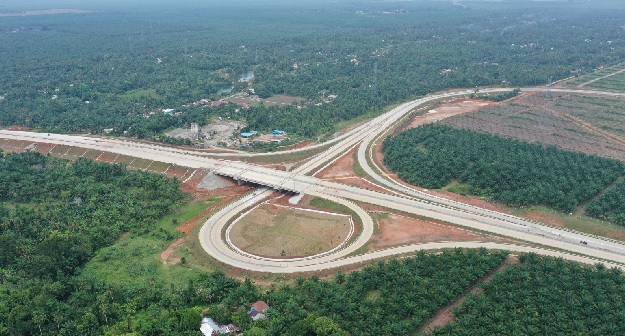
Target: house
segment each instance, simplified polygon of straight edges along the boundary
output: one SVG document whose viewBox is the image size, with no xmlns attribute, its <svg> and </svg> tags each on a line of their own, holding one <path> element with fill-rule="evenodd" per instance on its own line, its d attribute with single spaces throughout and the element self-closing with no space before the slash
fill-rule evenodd
<svg viewBox="0 0 625 336">
<path fill-rule="evenodd" d="M 273 130 L 273 135 L 285 135 L 286 133 L 285 131 L 279 130 Z"/>
<path fill-rule="evenodd" d="M 176 110 L 169 108 L 171 109 L 163 109 L 162 112 L 166 115 L 173 115 L 173 112 Z"/>
<path fill-rule="evenodd" d="M 251 319 L 255 321 L 261 319 L 266 319 L 266 317 L 264 314 L 269 308 L 268 304 L 266 302 L 262 301 L 258 301 L 251 305 L 250 310 L 248 313 Z"/>
<path fill-rule="evenodd" d="M 251 132 L 245 132 L 240 134 L 241 136 L 241 137 L 245 138 L 249 138 L 257 134 L 257 132 L 253 131 Z"/>
<path fill-rule="evenodd" d="M 204 317 L 201 322 L 200 331 L 206 336 L 212 336 L 220 334 L 225 334 L 236 333 L 241 332 L 239 328 L 233 324 L 223 325 L 218 325 L 212 318 Z"/>
</svg>

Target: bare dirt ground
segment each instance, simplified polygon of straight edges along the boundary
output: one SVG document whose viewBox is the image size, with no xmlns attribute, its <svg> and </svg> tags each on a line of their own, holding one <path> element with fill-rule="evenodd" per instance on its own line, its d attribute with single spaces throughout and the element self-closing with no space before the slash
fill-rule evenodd
<svg viewBox="0 0 625 336">
<path fill-rule="evenodd" d="M 432 123 L 454 116 L 476 111 L 487 106 L 496 105 L 496 103 L 488 101 L 476 99 L 460 99 L 454 101 L 437 105 L 436 107 L 430 110 L 425 114 L 414 117 L 409 123 L 407 123 L 402 127 L 398 129 L 396 133 L 402 132 L 408 129 L 415 128 L 422 125 Z"/>
<path fill-rule="evenodd" d="M 326 252 L 342 243 L 347 237 L 351 227 L 349 217 L 305 211 L 301 209 L 286 208 L 276 204 L 268 203 L 257 208 L 233 225 L 230 236 L 234 245 L 249 253 L 266 257 L 284 257 L 289 258 L 306 256 Z"/>
<path fill-rule="evenodd" d="M 509 240 L 475 232 L 433 220 L 428 220 L 410 216 L 385 212 L 379 212 L 374 215 L 377 217 L 378 229 L 377 233 L 372 237 L 372 242 L 369 246 L 369 251 L 379 250 L 391 247 L 410 244 L 449 241 L 477 241 L 500 242 L 509 242 Z"/>
<path fill-rule="evenodd" d="M 354 163 L 354 153 L 356 152 L 356 148 L 354 148 L 330 165 L 315 175 L 320 178 L 327 180 L 364 188 L 381 192 L 388 193 L 389 190 L 379 186 L 361 177 L 357 176 L 353 169 Z"/>
<path fill-rule="evenodd" d="M 251 95 L 245 92 L 240 92 L 224 100 L 237 104 L 260 105 L 261 103 L 267 106 L 281 106 L 290 105 L 297 102 L 305 101 L 305 99 L 300 97 L 295 97 L 284 95 L 278 95 L 270 97 L 264 99 L 257 96 Z"/>
<path fill-rule="evenodd" d="M 238 145 L 238 139 L 237 141 L 238 131 L 246 126 L 243 122 L 226 119 L 218 120 L 220 119 L 215 119 L 209 124 L 200 128 L 200 137 L 204 142 L 204 147 L 216 147 L 221 143 L 231 146 Z M 177 128 L 166 133 L 167 136 L 189 139 L 193 140 L 193 134 L 190 129 Z"/>
<path fill-rule="evenodd" d="M 481 295 L 481 290 L 479 287 L 481 284 L 490 282 L 495 274 L 503 270 L 506 266 L 518 264 L 518 258 L 514 255 L 509 255 L 500 266 L 481 279 L 473 286 L 453 302 L 440 310 L 419 330 L 418 334 L 432 332 L 437 327 L 441 327 L 455 320 L 453 310 L 462 305 L 469 294 L 477 295 Z"/>
<path fill-rule="evenodd" d="M 545 93 L 523 94 L 510 102 L 492 106 L 488 106 L 476 112 L 460 116 L 456 116 L 446 119 L 443 123 L 459 128 L 470 129 L 531 142 L 538 142 L 548 145 L 554 145 L 560 148 L 625 161 L 625 99 L 567 94 L 552 94 L 551 98 L 545 96 Z"/>
<path fill-rule="evenodd" d="M 546 213 L 541 212 L 537 211 L 532 211 L 525 214 L 521 217 L 531 220 L 559 227 L 565 227 L 566 225 L 565 221 L 560 217 L 553 216 Z"/>
</svg>

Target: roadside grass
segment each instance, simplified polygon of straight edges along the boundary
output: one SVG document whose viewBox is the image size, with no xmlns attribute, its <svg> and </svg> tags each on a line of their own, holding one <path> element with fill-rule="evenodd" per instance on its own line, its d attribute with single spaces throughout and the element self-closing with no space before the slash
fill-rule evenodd
<svg viewBox="0 0 625 336">
<path fill-rule="evenodd" d="M 358 150 L 355 150 L 353 156 L 353 170 L 356 176 L 364 178 L 366 178 L 368 175 L 362 167 L 358 159 Z"/>
<path fill-rule="evenodd" d="M 315 197 L 310 200 L 309 205 L 316 208 L 334 211 L 339 213 L 350 214 L 356 219 L 359 218 L 352 210 L 345 206 L 320 197 Z"/>
<path fill-rule="evenodd" d="M 132 232 L 124 235 L 112 245 L 98 251 L 94 257 L 84 268 L 83 273 L 95 275 L 107 283 L 129 286 L 139 286 L 151 283 L 182 284 L 188 279 L 199 271 L 194 268 L 182 263 L 175 265 L 164 265 L 161 259 L 161 255 L 173 241 L 185 235 L 175 230 L 177 226 L 200 214 L 210 206 L 218 202 L 218 198 L 209 200 L 185 204 L 172 214 L 168 215 L 157 221 L 149 232 Z"/>
<path fill-rule="evenodd" d="M 95 150 L 90 149 L 85 152 L 82 157 L 93 160 L 95 160 L 102 152 Z"/>
<path fill-rule="evenodd" d="M 563 222 L 565 228 L 585 233 L 608 238 L 621 241 L 625 241 L 625 227 L 620 226 L 612 223 L 596 219 L 583 215 L 573 214 L 575 215 L 568 215 L 546 207 L 537 206 L 520 209 L 513 209 L 513 214 L 516 216 L 523 217 L 531 212 L 537 212 L 559 220 Z"/>
<path fill-rule="evenodd" d="M 145 169 L 150 165 L 151 161 L 144 159 L 137 158 L 131 163 L 133 164 L 129 166 L 131 167 L 139 169 Z"/>
<path fill-rule="evenodd" d="M 465 196 L 470 194 L 469 189 L 470 189 L 470 185 L 465 183 L 463 183 L 457 180 L 454 180 L 440 190 L 442 190 L 451 192 Z"/>
<path fill-rule="evenodd" d="M 123 155 L 119 155 L 117 158 L 116 163 L 127 165 L 129 165 L 134 159 L 134 157 Z"/>
<path fill-rule="evenodd" d="M 150 172 L 164 173 L 171 165 L 172 164 L 162 162 L 152 161 L 147 170 L 152 171 Z"/>
</svg>

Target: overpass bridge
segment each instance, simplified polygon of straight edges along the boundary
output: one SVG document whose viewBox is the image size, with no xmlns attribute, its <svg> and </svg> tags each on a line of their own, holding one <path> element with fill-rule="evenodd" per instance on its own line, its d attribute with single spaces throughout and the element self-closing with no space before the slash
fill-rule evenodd
<svg viewBox="0 0 625 336">
<path fill-rule="evenodd" d="M 437 99 L 471 94 L 472 89 L 429 96 L 415 101 L 403 104 L 389 112 L 366 123 L 324 152 L 316 156 L 292 172 L 280 171 L 238 161 L 218 160 L 196 151 L 116 139 L 0 130 L 0 138 L 50 143 L 87 148 L 195 168 L 204 168 L 218 175 L 269 187 L 278 190 L 312 195 L 338 201 L 358 213 L 363 221 L 364 238 L 373 231 L 373 223 L 365 212 L 352 201 L 378 205 L 387 208 L 456 224 L 478 230 L 530 242 L 569 253 L 568 258 L 573 258 L 570 253 L 575 253 L 576 258 L 586 258 L 584 262 L 607 261 L 611 265 L 625 265 L 625 245 L 614 241 L 550 227 L 511 216 L 468 205 L 462 205 L 436 198 L 425 199 L 407 196 L 403 193 L 383 193 L 319 179 L 307 175 L 364 140 L 380 133 L 418 106 Z M 243 208 L 261 199 L 265 192 L 257 191 L 231 205 L 232 211 L 219 212 L 206 223 L 200 233 L 200 240 L 205 250 L 220 261 L 248 269 L 274 271 L 269 261 L 253 260 L 237 253 L 224 244 L 221 234 L 224 225 L 228 225 L 228 219 L 238 213 L 239 207 Z M 299 266 L 305 266 L 312 270 L 329 268 L 332 263 L 348 264 L 345 252 L 354 251 L 367 239 L 360 239 L 356 245 L 349 246 L 347 250 L 325 256 L 321 259 L 302 261 L 297 265 L 287 260 L 276 260 L 280 266 L 275 271 L 283 270 L 293 264 L 293 271 L 302 270 Z M 589 90 L 567 90 L 559 90 L 559 92 L 598 94 L 603 93 Z M 484 90 L 479 92 L 500 92 L 511 91 L 510 87 Z M 386 254 L 391 255 L 403 248 L 397 246 Z M 522 91 L 543 91 L 539 88 Z M 605 93 L 612 96 L 623 95 L 616 93 Z M 588 245 L 582 245 L 579 241 L 586 241 Z"/>
</svg>

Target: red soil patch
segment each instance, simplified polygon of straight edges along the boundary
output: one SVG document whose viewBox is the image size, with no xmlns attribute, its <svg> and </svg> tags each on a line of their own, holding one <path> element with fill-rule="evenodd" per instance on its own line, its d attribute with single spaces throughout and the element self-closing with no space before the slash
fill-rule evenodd
<svg viewBox="0 0 625 336">
<path fill-rule="evenodd" d="M 474 232 L 432 220 L 425 220 L 409 216 L 387 213 L 388 217 L 384 218 L 378 219 L 378 232 L 372 238 L 373 242 L 369 247 L 370 250 L 378 250 L 390 247 L 419 243 L 450 241 L 498 241 L 499 239 L 494 237 Z"/>
<path fill-rule="evenodd" d="M 320 178 L 340 183 L 359 187 L 384 193 L 388 193 L 390 191 L 356 175 L 353 169 L 354 163 L 354 155 L 357 148 L 353 148 L 327 167 L 315 175 Z"/>
<path fill-rule="evenodd" d="M 189 170 L 188 168 L 175 165 L 173 165 L 169 167 L 170 168 L 166 171 L 166 175 L 173 176 L 179 178 L 180 178 L 186 175 L 187 171 Z"/>
<path fill-rule="evenodd" d="M 185 242 L 188 240 L 188 235 L 184 237 L 179 239 L 175 241 L 168 246 L 166 250 L 161 253 L 161 259 L 164 264 L 168 264 L 173 265 L 177 264 L 181 262 L 181 258 L 179 257 L 172 257 L 175 252 L 176 248 L 180 246 Z"/>
<path fill-rule="evenodd" d="M 466 99 L 462 98 L 454 101 L 437 105 L 432 109 L 431 109 L 425 114 L 416 116 L 411 120 L 395 131 L 394 134 L 397 134 L 409 129 L 418 127 L 419 126 L 432 123 L 454 116 L 466 113 L 473 112 L 485 107 L 496 104 L 496 103 L 488 101 L 476 99 Z"/>
<path fill-rule="evenodd" d="M 303 148 L 311 146 L 317 143 L 315 141 L 307 140 L 309 141 L 304 141 L 285 147 L 278 149 L 281 151 L 291 150 Z"/>
<path fill-rule="evenodd" d="M 45 155 L 49 153 L 56 145 L 55 144 L 43 143 L 36 143 L 36 147 L 34 150 L 34 151 Z"/>
<path fill-rule="evenodd" d="M 357 148 L 353 148 L 326 168 L 314 175 L 323 179 L 330 179 L 340 177 L 349 177 L 356 176 L 353 169 L 354 163 L 354 154 Z"/>
<path fill-rule="evenodd" d="M 198 224 L 210 213 L 224 206 L 243 194 L 239 195 L 233 195 L 225 197 L 218 203 L 206 209 L 200 214 L 194 217 L 182 224 L 175 229 L 186 234 L 190 234 L 193 228 Z"/>
<path fill-rule="evenodd" d="M 6 142 L 3 141 L 1 148 L 6 152 L 15 152 L 19 153 L 27 151 L 24 148 L 31 144 L 30 142 L 21 141 L 17 140 L 10 140 Z"/>
<path fill-rule="evenodd" d="M 564 219 L 559 217 L 553 216 L 551 216 L 548 214 L 536 211 L 532 211 L 527 213 L 520 217 L 535 221 L 555 226 L 561 227 L 565 227 L 565 223 Z"/>
</svg>

